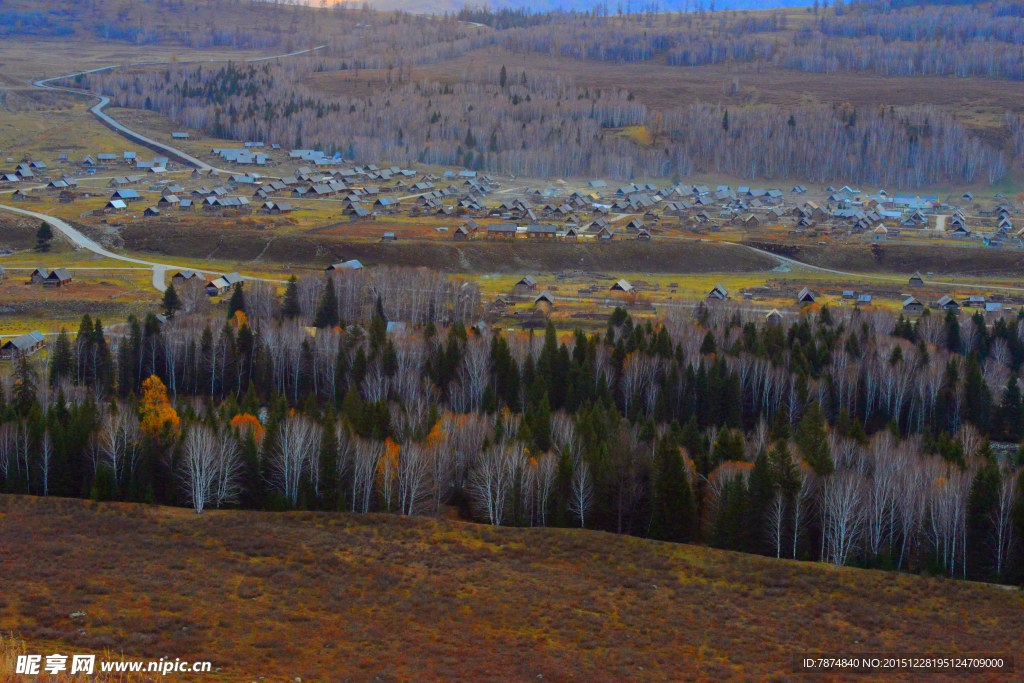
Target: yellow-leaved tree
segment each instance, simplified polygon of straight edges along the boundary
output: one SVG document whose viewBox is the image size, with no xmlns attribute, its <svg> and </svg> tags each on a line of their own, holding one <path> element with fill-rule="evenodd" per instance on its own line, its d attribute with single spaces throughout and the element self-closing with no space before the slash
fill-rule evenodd
<svg viewBox="0 0 1024 683">
<path fill-rule="evenodd" d="M 180 419 L 174 408 L 170 404 L 166 387 L 158 377 L 154 375 L 143 382 L 143 396 L 140 408 L 140 423 L 144 432 L 154 436 L 163 433 L 165 430 L 175 432 L 180 429 Z"/>
</svg>

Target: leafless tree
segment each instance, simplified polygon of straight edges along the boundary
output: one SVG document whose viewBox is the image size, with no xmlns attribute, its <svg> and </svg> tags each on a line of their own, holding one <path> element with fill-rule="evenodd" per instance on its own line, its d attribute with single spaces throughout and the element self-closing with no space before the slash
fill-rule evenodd
<svg viewBox="0 0 1024 683">
<path fill-rule="evenodd" d="M 247 283 L 244 292 L 245 311 L 248 318 L 252 321 L 267 321 L 273 318 L 278 306 L 277 287 L 271 283 L 258 280 L 254 280 Z"/>
<path fill-rule="evenodd" d="M 185 439 L 181 469 L 182 475 L 182 486 L 197 514 L 201 514 L 206 506 L 215 500 L 218 474 L 218 447 L 216 433 L 206 425 L 198 424 L 190 429 Z"/>
<path fill-rule="evenodd" d="M 585 527 L 585 518 L 592 506 L 594 493 L 592 480 L 589 467 L 585 461 L 581 461 L 575 469 L 571 483 L 570 497 L 568 507 L 580 524 L 581 529 Z"/>
<path fill-rule="evenodd" d="M 318 453 L 321 436 L 320 429 L 317 424 L 308 418 L 296 415 L 289 415 L 281 423 L 277 437 L 275 448 L 270 457 L 271 480 L 293 507 L 297 505 L 303 475 L 308 471 L 310 460 Z"/>
<path fill-rule="evenodd" d="M 378 441 L 360 440 L 355 443 L 351 485 L 352 512 L 370 512 L 373 499 L 374 484 L 378 467 L 383 451 L 383 443 Z"/>
<path fill-rule="evenodd" d="M 141 432 L 138 420 L 132 409 L 120 403 L 115 410 L 105 415 L 100 434 L 100 443 L 106 464 L 110 466 L 115 480 L 120 484 L 130 479 L 134 472 L 141 449 Z"/>
<path fill-rule="evenodd" d="M 808 509 L 814 493 L 816 481 L 814 470 L 808 465 L 802 463 L 797 466 L 796 488 L 794 492 L 791 511 L 792 519 L 792 533 L 793 537 L 792 552 L 793 559 L 797 558 L 797 550 L 799 537 L 806 525 L 809 510 Z"/>
<path fill-rule="evenodd" d="M 181 305 L 180 315 L 191 316 L 205 315 L 210 307 L 209 297 L 206 292 L 206 283 L 199 278 L 190 278 L 178 288 L 176 289 Z"/>
<path fill-rule="evenodd" d="M 53 467 L 54 447 L 49 431 L 47 429 L 43 434 L 38 447 L 38 460 L 37 462 L 40 473 L 40 480 L 43 490 L 43 496 L 48 496 L 49 492 L 50 476 Z"/>
<path fill-rule="evenodd" d="M 238 502 L 241 491 L 241 478 L 244 468 L 240 446 L 232 433 L 226 429 L 216 435 L 215 444 L 215 481 L 212 502 L 218 509 L 224 505 Z"/>
<path fill-rule="evenodd" d="M 842 470 L 822 478 L 821 494 L 820 501 L 824 549 L 823 557 L 832 564 L 843 565 L 847 562 L 858 547 L 862 531 L 864 484 L 862 477 L 852 470 Z"/>
<path fill-rule="evenodd" d="M 766 517 L 767 527 L 769 533 L 776 550 L 776 557 L 780 559 L 781 555 L 782 540 L 785 528 L 786 510 L 786 503 L 784 494 L 781 492 L 776 492 L 768 506 Z"/>
<path fill-rule="evenodd" d="M 518 470 L 523 466 L 524 446 L 520 443 L 492 447 L 480 453 L 470 475 L 468 482 L 468 489 L 471 499 L 479 514 L 484 517 L 493 525 L 500 525 L 507 520 L 511 496 L 515 483 Z"/>
<path fill-rule="evenodd" d="M 1003 463 L 1000 469 L 1001 480 L 996 501 L 996 505 L 991 512 L 991 521 L 994 532 L 994 553 L 996 560 L 996 574 L 1001 577 L 1004 573 L 1006 562 L 1016 543 L 1013 515 L 1019 499 L 1018 483 L 1020 470 Z"/>
<path fill-rule="evenodd" d="M 402 447 L 399 459 L 399 465 L 397 475 L 399 512 L 403 515 L 412 515 L 421 513 L 428 508 L 431 490 L 430 482 L 431 466 L 432 462 L 427 448 L 421 444 L 413 442 L 406 442 Z"/>
</svg>

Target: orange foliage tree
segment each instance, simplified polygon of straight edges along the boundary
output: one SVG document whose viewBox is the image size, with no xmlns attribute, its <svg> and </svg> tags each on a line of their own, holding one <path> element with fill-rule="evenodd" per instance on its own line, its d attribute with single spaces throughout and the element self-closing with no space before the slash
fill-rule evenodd
<svg viewBox="0 0 1024 683">
<path fill-rule="evenodd" d="M 158 377 L 154 375 L 143 382 L 143 396 L 140 408 L 140 425 L 144 432 L 151 435 L 157 435 L 167 430 L 175 432 L 180 429 L 180 419 L 174 408 L 170 404 L 166 387 Z"/>
<path fill-rule="evenodd" d="M 247 413 L 241 413 L 232 418 L 231 423 L 232 427 L 236 428 L 243 437 L 252 434 L 254 440 L 258 445 L 261 441 L 266 431 L 257 417 Z"/>
</svg>

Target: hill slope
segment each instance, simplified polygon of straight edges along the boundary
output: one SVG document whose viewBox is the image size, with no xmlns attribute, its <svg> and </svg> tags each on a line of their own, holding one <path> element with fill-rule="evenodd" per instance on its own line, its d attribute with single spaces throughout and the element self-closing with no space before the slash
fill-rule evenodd
<svg viewBox="0 0 1024 683">
<path fill-rule="evenodd" d="M 789 681 L 791 653 L 805 650 L 911 652 L 948 651 L 1011 652 L 1019 642 L 1024 604 L 1019 592 L 981 585 L 774 560 L 585 531 L 495 528 L 428 519 L 317 513 L 210 512 L 199 518 L 187 510 L 82 501 L 0 496 L 0 574 L 4 575 L 0 628 L 33 640 L 61 640 L 76 651 L 109 649 L 146 656 L 211 658 L 225 680 L 268 680 L 473 681 Z M 84 620 L 69 620 L 72 612 L 86 612 Z"/>
<path fill-rule="evenodd" d="M 371 0 L 370 5 L 373 9 L 384 11 L 402 10 L 413 13 L 430 14 L 456 13 L 467 5 L 487 5 L 493 9 L 509 8 L 514 9 L 528 9 L 533 12 L 540 12 L 560 10 L 581 12 L 593 10 L 595 4 L 586 0 L 496 0 L 488 2 L 468 2 L 464 0 Z M 813 3 L 804 0 L 721 0 L 716 5 L 717 9 L 741 10 L 746 9 L 773 9 L 783 7 L 806 7 Z M 696 0 L 688 3 L 683 0 L 675 0 L 660 5 L 660 11 L 681 12 L 695 10 L 697 6 Z M 615 12 L 617 6 L 608 2 L 606 11 Z M 632 7 L 634 12 L 640 12 L 642 3 L 634 3 Z M 347 0 L 360 3 L 359 0 Z M 627 4 L 623 3 L 623 12 Z"/>
</svg>

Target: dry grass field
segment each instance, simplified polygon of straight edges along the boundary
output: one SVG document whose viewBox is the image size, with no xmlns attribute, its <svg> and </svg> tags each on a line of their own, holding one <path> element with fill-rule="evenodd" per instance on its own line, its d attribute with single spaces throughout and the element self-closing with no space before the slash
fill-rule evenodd
<svg viewBox="0 0 1024 683">
<path fill-rule="evenodd" d="M 199 518 L 187 510 L 69 500 L 0 496 L 0 533 L 5 586 L 0 601 L 0 629 L 27 640 L 29 651 L 50 647 L 149 658 L 164 656 L 212 660 L 221 671 L 210 680 L 396 681 L 805 681 L 790 672 L 791 655 L 800 652 L 999 652 L 1019 655 L 1024 603 L 1019 591 L 986 585 L 784 561 L 578 530 L 495 528 L 445 520 L 319 513 L 208 512 Z M 861 674 L 815 678 L 822 681 L 867 681 Z M 895 675 L 871 680 L 925 680 L 919 677 Z M 969 679 L 929 675 L 928 681 Z M 1007 680 L 973 675 L 972 681 Z"/>
</svg>

